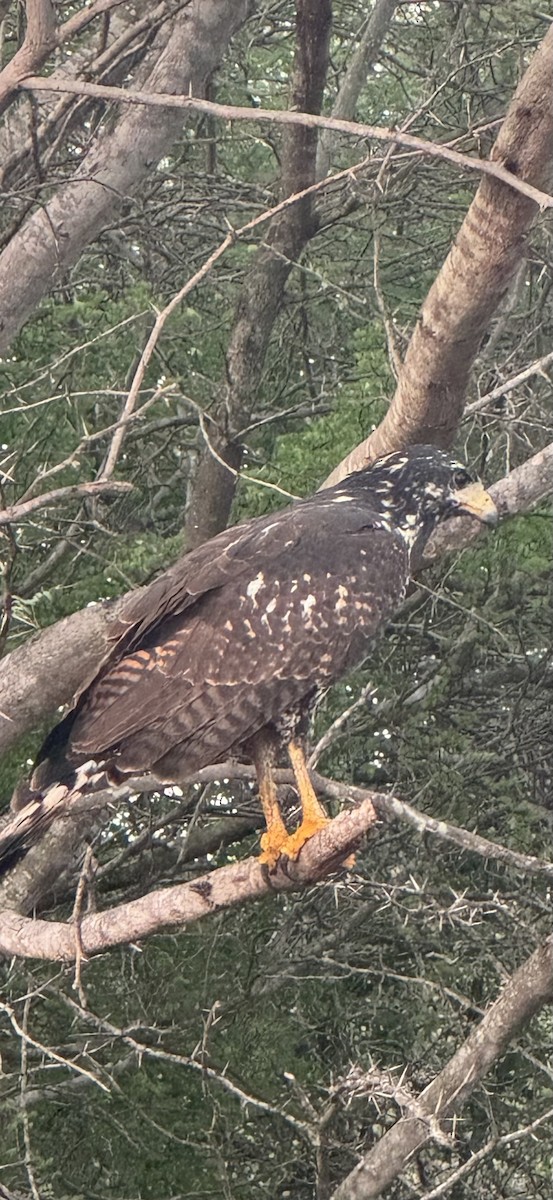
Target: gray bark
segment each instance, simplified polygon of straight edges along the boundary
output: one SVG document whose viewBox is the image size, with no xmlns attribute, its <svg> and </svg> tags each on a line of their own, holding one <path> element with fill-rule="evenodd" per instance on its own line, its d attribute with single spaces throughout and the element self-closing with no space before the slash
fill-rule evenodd
<svg viewBox="0 0 553 1200">
<path fill-rule="evenodd" d="M 59 274 L 75 263 L 85 248 L 113 218 L 125 199 L 135 194 L 144 179 L 170 150 L 182 127 L 182 115 L 178 111 L 129 107 L 120 115 L 112 129 L 106 129 L 84 159 L 72 179 L 59 190 L 49 203 L 34 212 L 10 241 L 0 259 L 0 354 L 4 352 Z M 202 95 L 209 77 L 221 60 L 230 39 L 247 15 L 248 0 L 193 0 L 190 6 L 176 16 L 173 25 L 164 26 L 157 38 L 165 44 L 146 82 L 147 89 L 160 92 Z"/>
<path fill-rule="evenodd" d="M 501 994 L 469 1037 L 404 1116 L 388 1131 L 333 1193 L 332 1200 L 376 1200 L 400 1173 L 410 1156 L 434 1137 L 444 1134 L 443 1120 L 459 1109 L 489 1069 L 505 1052 L 509 1044 L 540 1009 L 553 1002 L 553 940 L 549 937 L 511 978 Z"/>
</svg>

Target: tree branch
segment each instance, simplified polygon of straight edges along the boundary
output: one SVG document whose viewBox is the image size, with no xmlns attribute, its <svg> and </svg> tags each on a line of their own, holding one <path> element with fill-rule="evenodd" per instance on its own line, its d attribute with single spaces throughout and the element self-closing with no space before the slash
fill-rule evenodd
<svg viewBox="0 0 553 1200">
<path fill-rule="evenodd" d="M 516 1036 L 544 1006 L 553 1002 L 553 938 L 549 937 L 511 978 L 498 998 L 465 1042 L 399 1121 L 388 1131 L 333 1193 L 332 1200 L 375 1200 L 400 1173 L 411 1155 L 446 1128 L 444 1121 L 460 1108 L 479 1082 Z"/>
<path fill-rule="evenodd" d="M 273 873 L 253 858 L 223 868 L 188 883 L 155 891 L 137 900 L 100 913 L 84 916 L 80 926 L 80 938 L 83 952 L 87 955 L 148 936 L 165 928 L 172 928 L 276 892 L 297 890 L 325 876 L 347 858 L 376 819 L 371 799 L 366 799 L 355 811 L 342 813 L 308 842 L 297 861 L 281 860 Z M 74 927 L 65 923 L 34 921 L 6 909 L 0 916 L 0 952 L 59 961 L 74 961 L 77 951 Z"/>
<path fill-rule="evenodd" d="M 514 515 L 528 511 L 553 493 L 553 443 L 550 443 L 503 479 L 488 488 L 501 516 Z M 437 529 L 425 549 L 423 563 L 427 564 L 446 553 L 468 546 L 480 536 L 482 529 L 477 521 L 454 518 Z"/>
<path fill-rule="evenodd" d="M 104 127 L 71 179 L 59 188 L 53 197 L 34 211 L 13 236 L 0 257 L 0 278 L 6 282 L 0 289 L 0 354 L 5 350 L 57 277 L 77 260 L 84 249 L 113 218 L 125 198 L 133 195 L 164 154 L 168 153 L 182 128 L 182 112 L 145 112 L 143 108 L 123 113 L 114 128 Z M 172 22 L 164 25 L 158 39 L 163 48 L 156 47 L 157 56 L 147 82 L 154 91 L 203 91 L 207 79 L 219 64 L 231 37 L 247 15 L 247 0 L 232 4 L 227 0 L 193 0 L 174 15 Z M 65 91 L 62 78 L 56 78 L 55 93 Z"/>
<path fill-rule="evenodd" d="M 4 112 L 16 94 L 22 78 L 41 67 L 57 44 L 56 16 L 54 8 L 50 0 L 26 0 L 27 29 L 23 43 L 0 73 L 0 117 Z"/>
<path fill-rule="evenodd" d="M 356 46 L 342 79 L 332 109 L 333 119 L 353 120 L 357 104 L 371 67 L 375 62 L 398 5 L 398 0 L 375 0 L 372 10 L 367 18 L 365 28 Z M 317 178 L 325 177 L 329 171 L 332 148 L 337 134 L 328 128 L 321 131 L 317 152 Z"/>
<path fill-rule="evenodd" d="M 469 375 L 490 320 L 515 277 L 524 252 L 524 236 L 536 217 L 536 208 L 523 194 L 516 195 L 487 170 L 455 241 L 424 302 L 406 354 L 395 396 L 381 424 L 338 465 L 325 482 L 327 487 L 385 453 L 415 443 L 431 442 L 446 449 L 451 445 L 461 419 Z M 487 166 L 497 167 L 498 162 L 531 187 L 546 187 L 551 175 L 553 156 L 553 107 L 550 102 L 550 82 L 553 75 L 553 31 L 552 27 L 536 52 L 515 93 Z"/>
<path fill-rule="evenodd" d="M 24 519 L 37 510 L 44 509 L 73 498 L 92 497 L 99 495 L 117 495 L 131 491 L 134 486 L 129 482 L 105 481 L 93 481 L 87 483 L 77 484 L 64 487 L 42 494 L 23 502 L 9 506 L 5 509 L 0 511 L 0 526 L 16 523 Z"/>
<path fill-rule="evenodd" d="M 62 79 L 30 76 L 20 83 L 21 90 L 66 92 L 141 107 L 161 107 L 202 112 L 226 120 L 238 120 L 307 127 L 313 129 L 325 129 L 357 138 L 365 138 L 404 147 L 418 154 L 448 162 L 458 167 L 490 177 L 535 203 L 541 211 L 553 208 L 553 196 L 533 185 L 496 161 L 474 158 L 460 152 L 445 144 L 430 141 L 402 131 L 302 112 L 262 109 L 220 104 L 195 97 L 172 95 L 140 90 L 127 91 L 114 87 Z"/>
<path fill-rule="evenodd" d="M 398 820 L 408 824 L 422 835 L 431 835 L 484 858 L 498 861 L 527 874 L 553 879 L 553 863 L 511 849 L 458 826 L 433 818 L 394 796 L 373 792 L 311 772 L 314 784 L 320 794 L 355 806 L 340 813 L 323 831 L 307 842 L 297 862 L 282 860 L 271 874 L 253 858 L 219 869 L 194 881 L 146 894 L 138 899 L 83 919 L 81 925 L 82 949 L 89 954 L 151 935 L 164 928 L 194 921 L 211 913 L 257 899 L 272 892 L 299 889 L 325 876 L 348 856 L 377 818 L 389 823 Z M 1 882 L 0 901 L 5 906 L 0 915 L 0 952 L 30 957 L 72 960 L 78 953 L 73 925 L 30 920 L 14 910 L 15 905 L 27 910 L 51 882 L 52 858 L 41 842 L 21 863 L 26 875 L 19 881 L 17 868 Z M 87 819 L 97 819 L 99 805 L 105 806 L 109 795 L 100 794 L 81 803 L 80 814 L 73 811 L 58 821 L 63 837 L 75 839 Z M 209 783 L 225 778 L 255 780 L 254 768 L 233 763 L 222 763 L 199 771 L 192 782 Z M 125 784 L 125 796 L 138 787 L 148 791 L 156 785 L 154 780 L 142 779 Z M 277 783 L 295 785 L 291 770 L 276 770 Z M 236 825 L 236 835 L 252 832 L 254 821 Z M 31 876 L 34 892 L 29 905 L 26 874 Z M 45 837 L 56 839 L 55 827 Z M 197 844 L 197 852 L 201 854 L 201 839 Z M 52 870 L 59 875 L 55 861 Z"/>
<path fill-rule="evenodd" d="M 312 203 L 315 192 L 309 189 L 316 179 L 317 127 L 301 122 L 285 126 L 282 140 L 280 194 L 284 198 L 296 196 L 296 203 L 274 214 L 264 244 L 257 249 L 252 266 L 244 277 L 236 306 L 226 354 L 226 378 L 221 397 L 210 413 L 209 437 L 203 427 L 205 445 L 201 446 L 195 471 L 189 483 L 185 533 L 186 547 L 192 549 L 223 529 L 228 522 L 243 452 L 237 433 L 249 420 L 258 391 L 270 338 L 283 301 L 287 281 L 291 271 L 315 231 Z M 332 14 L 330 0 L 296 0 L 296 37 L 290 101 L 292 109 L 318 114 L 322 106 L 326 77 Z"/>
</svg>

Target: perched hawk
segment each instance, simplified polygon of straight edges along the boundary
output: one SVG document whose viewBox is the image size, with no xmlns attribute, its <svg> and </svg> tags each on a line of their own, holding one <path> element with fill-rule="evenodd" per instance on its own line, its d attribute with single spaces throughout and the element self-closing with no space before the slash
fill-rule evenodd
<svg viewBox="0 0 553 1200">
<path fill-rule="evenodd" d="M 490 524 L 498 518 L 492 500 L 465 469 L 431 446 L 416 446 L 388 456 L 336 485 L 279 512 L 227 530 L 188 555 L 130 597 L 110 638 L 110 648 L 98 671 L 44 742 L 20 811 L 0 835 L 0 864 L 11 864 L 74 799 L 107 783 L 148 772 L 163 782 L 182 782 L 200 769 L 235 756 L 251 758 L 256 767 L 267 830 L 261 840 L 262 860 L 272 865 L 282 853 L 295 858 L 307 838 L 327 821 L 310 783 L 301 742 L 302 728 L 317 694 L 365 659 L 371 643 L 403 599 L 409 579 L 411 551 L 422 547 L 439 520 L 453 513 L 468 513 Z M 272 770 L 277 743 L 286 744 L 302 804 L 302 823 L 290 836 L 280 814 Z"/>
</svg>

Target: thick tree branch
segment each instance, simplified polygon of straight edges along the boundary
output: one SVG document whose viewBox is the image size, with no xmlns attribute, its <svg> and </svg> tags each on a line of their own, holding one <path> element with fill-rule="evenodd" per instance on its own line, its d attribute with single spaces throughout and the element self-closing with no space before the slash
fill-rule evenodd
<svg viewBox="0 0 553 1200">
<path fill-rule="evenodd" d="M 443 447 L 451 446 L 461 418 L 469 375 L 489 323 L 516 274 L 524 252 L 524 237 L 538 213 L 529 199 L 508 189 L 497 179 L 486 177 L 481 183 L 455 241 L 425 301 L 407 351 L 396 393 L 385 417 L 376 430 L 342 461 L 326 481 L 326 487 L 385 453 L 416 442 L 430 442 Z M 548 187 L 553 161 L 553 107 L 551 103 L 551 79 L 553 75 L 553 27 L 536 52 L 514 96 L 494 148 L 491 165 L 500 164 L 521 180 L 537 188 Z"/>
<path fill-rule="evenodd" d="M 27 26 L 26 33 L 23 43 L 0 73 L 0 117 L 16 94 L 21 80 L 32 71 L 36 71 L 45 63 L 48 56 L 58 43 L 55 10 L 50 0 L 27 0 L 26 6 Z"/>
<path fill-rule="evenodd" d="M 553 1002 L 553 938 L 549 937 L 511 978 L 499 997 L 461 1047 L 400 1120 L 388 1131 L 333 1193 L 332 1200 L 374 1200 L 397 1178 L 411 1155 L 448 1127 L 445 1122 L 454 1112 L 458 1111 L 480 1081 L 493 1065 L 505 1052 L 509 1044 L 543 1007 Z"/>
<path fill-rule="evenodd" d="M 164 154 L 169 152 L 182 127 L 182 112 L 146 110 L 142 107 L 124 112 L 113 130 L 106 127 L 83 159 L 73 177 L 45 204 L 36 209 L 12 238 L 0 258 L 0 310 L 0 354 L 5 350 L 58 275 L 76 262 L 83 250 L 113 218 L 125 198 L 134 194 Z M 175 14 L 172 23 L 163 27 L 159 37 L 165 43 L 146 82 L 154 91 L 202 93 L 207 79 L 220 62 L 231 37 L 247 16 L 247 0 L 232 4 L 227 0 L 194 0 Z"/>
<path fill-rule="evenodd" d="M 148 57 L 154 32 L 170 14 L 170 0 L 159 0 L 154 6 L 146 0 L 137 0 L 132 9 L 122 0 L 97 0 L 89 6 L 75 13 L 57 29 L 56 48 L 60 48 L 71 39 L 71 47 L 64 50 L 61 73 L 67 77 L 77 78 L 84 72 L 89 79 L 104 78 L 108 70 L 111 85 L 116 84 L 127 77 L 130 45 L 135 47 L 135 61 L 140 61 L 142 69 Z M 51 93 L 36 105 L 34 114 L 22 99 L 23 93 L 19 90 L 13 94 L 20 101 L 16 110 L 12 109 L 9 120 L 0 129 L 0 189 L 11 190 L 19 182 L 35 175 L 37 161 L 42 161 L 59 133 L 62 124 L 76 105 L 73 96 Z M 97 30 L 90 30 L 85 38 L 80 37 L 84 29 L 101 16 Z M 40 110 L 39 121 L 35 124 L 36 108 Z M 109 35 L 104 39 L 103 34 L 109 26 Z"/>
<path fill-rule="evenodd" d="M 369 798 L 355 810 L 341 814 L 307 843 L 297 863 L 283 859 L 272 874 L 254 858 L 228 866 L 188 883 L 152 892 L 138 900 L 83 918 L 80 929 L 83 952 L 94 954 L 106 948 L 149 936 L 165 928 L 172 928 L 275 892 L 296 890 L 323 877 L 343 862 L 375 820 L 375 811 Z M 0 914 L 0 951 L 9 954 L 73 962 L 77 947 L 74 927 L 62 923 L 35 921 L 7 910 Z"/>
<path fill-rule="evenodd" d="M 312 771 L 312 779 L 320 795 L 353 805 L 333 820 L 323 833 L 308 841 L 297 863 L 283 863 L 271 877 L 254 859 L 217 870 L 199 880 L 142 896 L 139 900 L 105 911 L 97 917 L 99 924 L 87 926 L 91 939 L 86 948 L 89 953 L 156 933 L 166 926 L 190 922 L 221 908 L 233 907 L 273 891 L 296 888 L 323 877 L 348 855 L 377 817 L 387 823 L 400 821 L 414 828 L 419 834 L 432 836 L 488 860 L 497 861 L 526 874 L 553 880 L 553 864 L 493 842 L 473 832 L 425 814 L 399 798 L 336 781 Z M 72 926 L 56 924 L 56 932 L 64 931 L 58 954 L 52 923 L 28 922 L 22 917 L 55 882 L 63 868 L 110 799 L 108 792 L 82 800 L 73 812 L 63 817 L 17 868 L 0 882 L 0 951 L 32 957 L 65 957 Z M 203 769 L 194 778 L 194 782 L 209 783 L 223 779 L 255 780 L 254 768 L 229 762 Z M 258 821 L 249 819 L 217 824 L 216 844 L 252 833 Z M 135 780 L 119 789 L 116 803 L 132 795 L 134 790 L 152 790 L 155 786 L 154 779 Z M 200 855 L 208 845 L 213 849 L 213 832 L 208 825 L 187 849 Z M 295 785 L 291 770 L 278 770 L 274 776 L 280 784 Z M 197 891 L 210 902 L 206 907 L 198 903 Z"/>
<path fill-rule="evenodd" d="M 98 17 L 121 5 L 124 0 L 97 0 L 88 7 L 74 14 L 68 21 L 57 27 L 55 10 L 50 0 L 26 0 L 27 29 L 23 43 L 0 73 L 0 116 L 4 113 L 9 104 L 16 96 L 22 80 L 45 64 L 52 51 L 79 33 Z"/>
</svg>

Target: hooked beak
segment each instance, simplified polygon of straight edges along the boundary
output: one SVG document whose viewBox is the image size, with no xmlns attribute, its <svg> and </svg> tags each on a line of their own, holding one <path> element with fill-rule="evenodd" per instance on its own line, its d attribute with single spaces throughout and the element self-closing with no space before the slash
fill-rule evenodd
<svg viewBox="0 0 553 1200">
<path fill-rule="evenodd" d="M 473 516 L 486 525 L 495 526 L 498 521 L 498 511 L 491 497 L 480 482 L 474 482 L 460 490 L 452 493 L 456 507 L 459 512 Z"/>
</svg>

